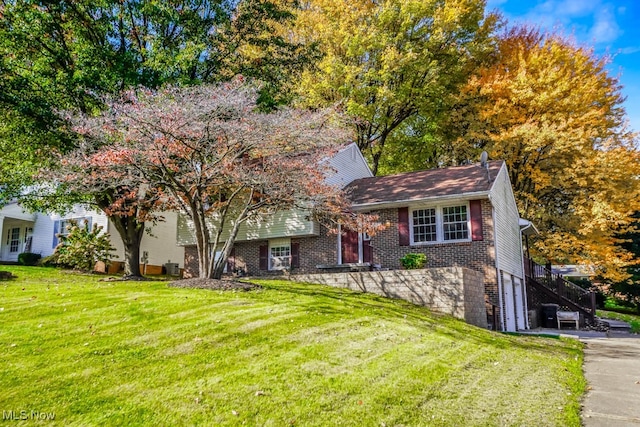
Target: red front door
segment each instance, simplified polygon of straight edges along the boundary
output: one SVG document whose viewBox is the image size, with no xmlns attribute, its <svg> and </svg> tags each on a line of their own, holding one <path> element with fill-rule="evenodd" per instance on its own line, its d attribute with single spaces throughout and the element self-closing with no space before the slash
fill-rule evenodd
<svg viewBox="0 0 640 427">
<path fill-rule="evenodd" d="M 342 263 L 359 263 L 358 237 L 358 233 L 350 230 L 345 230 L 341 235 L 341 243 Z"/>
</svg>

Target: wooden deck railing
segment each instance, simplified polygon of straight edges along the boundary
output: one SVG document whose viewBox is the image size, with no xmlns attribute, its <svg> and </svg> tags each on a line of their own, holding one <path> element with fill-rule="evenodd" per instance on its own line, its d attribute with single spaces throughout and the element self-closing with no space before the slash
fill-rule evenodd
<svg viewBox="0 0 640 427">
<path fill-rule="evenodd" d="M 565 279 L 562 275 L 553 273 L 552 271 L 544 266 L 540 265 L 529 259 L 525 258 L 525 272 L 527 279 L 532 281 L 532 284 L 545 292 L 549 297 L 553 297 L 559 305 L 568 307 L 569 309 L 582 312 L 590 323 L 593 323 L 595 319 L 595 292 L 584 289 Z"/>
</svg>

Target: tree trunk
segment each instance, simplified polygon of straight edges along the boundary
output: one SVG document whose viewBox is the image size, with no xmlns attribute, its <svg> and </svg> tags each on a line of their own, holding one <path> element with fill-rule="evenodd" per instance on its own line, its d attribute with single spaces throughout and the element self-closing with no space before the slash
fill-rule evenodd
<svg viewBox="0 0 640 427">
<path fill-rule="evenodd" d="M 110 215 L 109 219 L 115 227 L 123 243 L 124 249 L 124 277 L 141 278 L 142 276 L 139 265 L 140 259 L 140 246 L 145 227 L 144 222 L 137 221 L 137 211 L 132 215 L 128 216 Z M 106 213 L 112 202 L 112 198 L 109 192 L 95 196 L 98 207 Z"/>
<path fill-rule="evenodd" d="M 190 203 L 191 215 L 193 222 L 196 245 L 198 256 L 198 277 L 207 279 L 211 261 L 210 250 L 211 244 L 208 227 L 206 221 L 206 216 L 203 209 L 196 202 Z"/>
<path fill-rule="evenodd" d="M 124 273 L 125 277 L 142 277 L 140 269 L 140 245 L 143 235 L 145 226 L 144 222 L 138 222 L 135 217 L 127 216 L 113 216 L 109 218 L 118 232 L 123 242 L 124 250 Z"/>
<path fill-rule="evenodd" d="M 216 279 L 221 279 L 224 272 L 225 262 L 226 264 L 226 258 L 224 257 L 220 257 L 220 260 L 216 261 L 215 264 L 211 278 Z"/>
</svg>

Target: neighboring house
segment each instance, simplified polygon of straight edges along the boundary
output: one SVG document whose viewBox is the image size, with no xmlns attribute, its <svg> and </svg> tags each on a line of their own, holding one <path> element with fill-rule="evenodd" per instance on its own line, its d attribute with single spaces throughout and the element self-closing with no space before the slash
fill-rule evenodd
<svg viewBox="0 0 640 427">
<path fill-rule="evenodd" d="M 569 280 L 588 280 L 595 275 L 594 267 L 587 265 L 552 265 L 551 268 L 551 272 L 554 274 L 560 275 Z"/>
<path fill-rule="evenodd" d="M 104 213 L 79 206 L 74 207 L 72 211 L 64 215 L 25 212 L 16 202 L 7 205 L 0 209 L 0 236 L 4 236 L 0 242 L 0 261 L 11 262 L 17 261 L 19 253 L 30 252 L 39 254 L 44 257 L 52 254 L 58 243 L 58 234 L 65 234 L 70 220 L 75 220 L 78 224 L 88 223 L 90 227 L 97 225 L 110 234 L 112 244 L 116 250 L 114 259 L 116 267 L 123 259 L 124 255 L 123 243 L 114 227 Z M 176 244 L 176 234 L 177 214 L 169 212 L 163 214 L 165 220 L 159 222 L 154 226 L 150 227 L 150 233 L 145 233 L 141 245 L 141 264 L 146 264 L 147 274 L 160 274 L 165 263 L 170 263 L 182 265 L 184 258 L 184 249 Z"/>
<path fill-rule="evenodd" d="M 358 269 L 400 269 L 400 257 L 408 253 L 420 252 L 427 254 L 427 267 L 465 267 L 483 273 L 486 299 L 498 312 L 498 329 L 512 331 L 529 328 L 527 312 L 521 229 L 530 224 L 520 219 L 505 163 L 500 161 L 379 177 L 373 177 L 357 147 L 349 146 L 332 160 L 336 173 L 327 180 L 346 186 L 355 211 L 376 214 L 388 228 L 374 236 L 349 231 L 333 234 L 306 218 L 304 211 L 284 212 L 246 224 L 240 231 L 226 270 L 249 275 L 280 274 L 285 268 L 293 274 L 305 274 Z M 178 230 L 178 243 L 185 246 L 185 272 L 188 277 L 197 275 L 197 258 L 192 229 L 188 221 L 180 216 Z"/>
</svg>

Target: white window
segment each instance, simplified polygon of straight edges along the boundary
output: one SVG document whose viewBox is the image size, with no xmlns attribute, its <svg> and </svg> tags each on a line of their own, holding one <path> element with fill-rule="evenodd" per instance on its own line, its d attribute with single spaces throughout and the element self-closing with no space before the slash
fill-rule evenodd
<svg viewBox="0 0 640 427">
<path fill-rule="evenodd" d="M 280 239 L 276 240 L 271 240 L 269 243 L 269 270 L 281 270 L 289 268 L 291 265 L 291 246 L 290 239 Z"/>
<path fill-rule="evenodd" d="M 470 222 L 468 204 L 460 204 L 462 205 L 440 206 L 412 209 L 410 219 L 411 244 L 425 244 L 442 242 L 463 241 L 470 241 Z"/>
<path fill-rule="evenodd" d="M 80 226 L 78 227 L 83 227 L 88 226 L 89 230 L 91 230 L 91 217 L 82 217 L 80 218 L 76 218 L 64 219 L 60 220 L 60 222 L 58 234 L 65 236 L 70 233 L 70 229 L 73 224 Z"/>
<path fill-rule="evenodd" d="M 13 228 L 9 230 L 9 241 L 10 253 L 14 253 L 18 252 L 20 241 L 20 233 L 21 229 L 19 228 Z"/>
<path fill-rule="evenodd" d="M 435 208 L 430 208 L 426 209 L 421 209 L 413 210 L 412 213 L 413 240 L 416 242 L 433 242 L 437 241 L 436 210 Z"/>
<path fill-rule="evenodd" d="M 460 206 L 442 207 L 443 225 L 443 237 L 445 241 L 456 240 L 467 240 L 469 237 L 469 222 L 467 206 L 465 205 Z"/>
</svg>

